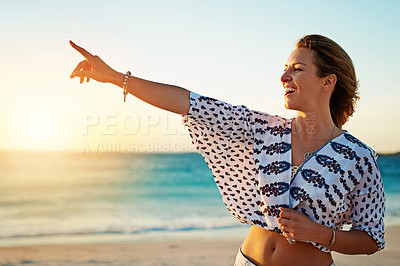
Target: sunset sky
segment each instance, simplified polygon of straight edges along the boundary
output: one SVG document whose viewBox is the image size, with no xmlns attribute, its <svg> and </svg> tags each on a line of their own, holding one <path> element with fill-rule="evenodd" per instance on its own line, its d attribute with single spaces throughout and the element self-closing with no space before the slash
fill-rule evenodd
<svg viewBox="0 0 400 266">
<path fill-rule="evenodd" d="M 92 82 L 80 85 L 78 79 L 69 79 L 70 74 L 82 57 L 70 47 L 68 41 L 72 40 L 94 54 L 98 55 L 111 66 L 122 73 L 130 70 L 137 77 L 175 85 L 234 104 L 243 104 L 253 109 L 290 117 L 296 114 L 283 109 L 283 89 L 279 79 L 286 60 L 296 40 L 303 35 L 314 33 L 325 35 L 339 43 L 353 59 L 360 84 L 361 99 L 354 115 L 344 128 L 380 153 L 400 151 L 400 81 L 400 32 L 400 1 L 255 1 L 218 0 L 188 1 L 179 0 L 157 1 L 18 1 L 4 0 L 0 2 L 1 41 L 0 60 L 0 150 L 46 150 L 97 151 L 187 151 L 191 149 L 186 130 L 181 124 L 181 117 L 152 107 L 129 95 L 125 104 L 121 89 L 112 85 Z"/>
</svg>

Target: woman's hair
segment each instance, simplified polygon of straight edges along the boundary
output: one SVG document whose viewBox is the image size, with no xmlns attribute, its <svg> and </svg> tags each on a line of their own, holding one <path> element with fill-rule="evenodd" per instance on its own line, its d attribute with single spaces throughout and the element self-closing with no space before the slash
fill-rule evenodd
<svg viewBox="0 0 400 266">
<path fill-rule="evenodd" d="M 344 49 L 331 39 L 320 35 L 306 35 L 297 41 L 296 48 L 304 47 L 315 51 L 314 62 L 317 68 L 317 75 L 320 77 L 324 77 L 330 74 L 335 74 L 337 78 L 337 81 L 333 92 L 330 99 L 330 110 L 333 121 L 337 127 L 341 128 L 347 122 L 349 117 L 352 116 L 355 111 L 356 102 L 359 98 L 358 90 L 358 82 L 356 78 L 355 68 L 351 59 Z"/>
</svg>

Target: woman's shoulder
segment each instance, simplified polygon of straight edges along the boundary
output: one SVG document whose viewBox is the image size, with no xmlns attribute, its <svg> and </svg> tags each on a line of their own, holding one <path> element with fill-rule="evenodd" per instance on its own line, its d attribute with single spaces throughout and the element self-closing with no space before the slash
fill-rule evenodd
<svg viewBox="0 0 400 266">
<path fill-rule="evenodd" d="M 378 153 L 373 149 L 365 143 L 346 130 L 345 129 L 343 135 L 342 133 L 342 138 L 340 138 L 337 142 L 344 146 L 340 146 L 342 147 L 338 148 L 344 152 L 351 152 L 356 154 L 357 156 L 370 158 L 374 160 L 376 160 L 378 156 Z M 349 150 L 347 150 L 345 146 L 347 146 Z"/>
<path fill-rule="evenodd" d="M 278 115 L 271 114 L 266 112 L 256 110 L 252 110 L 253 115 L 255 123 L 262 126 L 265 125 L 269 127 L 273 127 L 280 126 L 286 127 L 290 126 L 291 123 L 290 123 L 293 118 L 288 118 Z"/>
<path fill-rule="evenodd" d="M 197 111 L 201 109 L 213 111 L 215 112 L 217 108 L 226 110 L 233 111 L 239 114 L 241 113 L 246 116 L 249 116 L 253 118 L 255 124 L 263 126 L 263 125 L 274 126 L 281 125 L 285 125 L 293 119 L 291 118 L 286 118 L 282 116 L 270 114 L 270 113 L 250 108 L 246 105 L 240 104 L 232 104 L 228 102 L 215 98 L 203 95 L 190 91 L 190 96 L 192 111 Z"/>
</svg>

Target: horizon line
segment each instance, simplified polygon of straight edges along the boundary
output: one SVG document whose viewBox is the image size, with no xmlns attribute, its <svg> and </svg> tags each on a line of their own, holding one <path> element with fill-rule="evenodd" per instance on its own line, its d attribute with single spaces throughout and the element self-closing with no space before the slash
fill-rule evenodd
<svg viewBox="0 0 400 266">
<path fill-rule="evenodd" d="M 172 154 L 183 153 L 181 154 L 190 153 L 197 153 L 201 154 L 199 152 L 195 150 L 191 151 L 87 151 L 67 149 L 53 150 L 54 149 L 44 150 L 38 150 L 8 149 L 0 149 L 0 153 L 4 153 L 2 152 L 9 153 L 15 152 L 28 153 L 70 153 L 93 154 L 97 154 L 95 153 L 103 154 L 107 153 L 108 154 Z M 391 152 L 378 152 L 378 156 L 400 156 L 400 149 L 399 151 Z"/>
</svg>

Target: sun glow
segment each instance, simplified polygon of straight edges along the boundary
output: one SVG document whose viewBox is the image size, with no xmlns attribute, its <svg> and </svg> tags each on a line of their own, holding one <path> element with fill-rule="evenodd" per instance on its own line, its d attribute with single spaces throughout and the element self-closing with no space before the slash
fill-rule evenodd
<svg viewBox="0 0 400 266">
<path fill-rule="evenodd" d="M 19 113 L 14 113 L 9 119 L 11 120 L 8 127 L 8 138 L 12 146 L 17 149 L 30 150 L 44 150 L 53 148 L 59 141 L 59 137 L 57 133 L 59 126 L 60 126 L 58 121 L 54 114 L 49 110 L 42 108 L 37 108 L 28 113 L 23 114 Z"/>
<path fill-rule="evenodd" d="M 61 97 L 56 98 L 54 95 L 48 94 L 37 95 L 18 98 L 8 103 L 7 110 L 9 111 L 4 117 L 2 128 L 3 136 L 1 140 L 2 144 L 6 149 L 17 150 L 52 150 L 67 149 L 71 144 L 71 140 L 76 134 L 74 111 L 71 103 Z"/>
<path fill-rule="evenodd" d="M 49 139 L 53 135 L 55 127 L 55 119 L 53 115 L 47 111 L 43 110 L 35 110 L 34 112 L 29 114 L 24 118 L 22 120 L 20 125 L 21 129 L 28 141 L 41 141 Z"/>
</svg>

